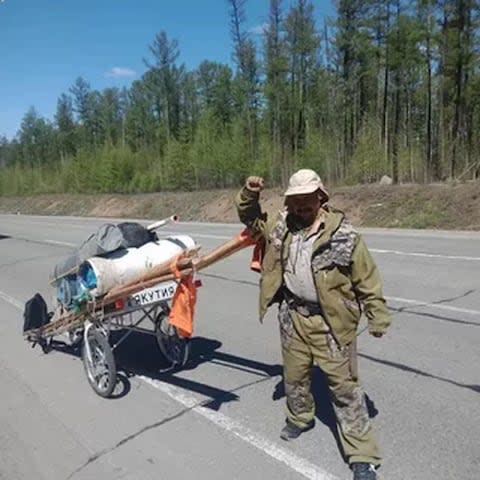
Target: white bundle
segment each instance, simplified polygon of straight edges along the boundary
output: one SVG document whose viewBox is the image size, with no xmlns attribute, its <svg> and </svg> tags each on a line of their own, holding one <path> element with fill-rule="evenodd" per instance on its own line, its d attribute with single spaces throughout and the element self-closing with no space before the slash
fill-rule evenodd
<svg viewBox="0 0 480 480">
<path fill-rule="evenodd" d="M 143 274 L 153 267 L 172 259 L 184 250 L 196 247 L 195 242 L 189 235 L 175 235 L 167 238 L 147 243 L 138 248 L 131 248 L 119 250 L 101 257 L 92 257 L 81 264 L 78 275 L 80 282 L 93 296 L 98 297 L 102 296 L 115 286 L 126 283 Z"/>
</svg>

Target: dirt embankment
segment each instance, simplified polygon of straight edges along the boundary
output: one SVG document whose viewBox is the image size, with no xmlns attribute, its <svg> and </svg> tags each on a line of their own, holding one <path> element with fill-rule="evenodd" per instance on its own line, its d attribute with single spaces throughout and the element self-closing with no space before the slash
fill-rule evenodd
<svg viewBox="0 0 480 480">
<path fill-rule="evenodd" d="M 371 185 L 331 188 L 331 204 L 344 211 L 352 222 L 358 226 L 409 228 L 423 228 L 469 230 L 480 230 L 480 181 L 461 184 L 407 185 L 390 186 Z M 183 221 L 234 222 L 238 221 L 232 200 L 238 190 L 217 190 L 195 192 L 167 192 L 129 195 L 119 194 L 91 195 L 70 195 L 62 194 L 25 197 L 0 197 L 0 213 L 89 216 L 159 219 L 177 213 Z M 262 204 L 267 211 L 273 211 L 282 207 L 282 191 L 277 189 L 268 189 L 261 193 Z"/>
</svg>

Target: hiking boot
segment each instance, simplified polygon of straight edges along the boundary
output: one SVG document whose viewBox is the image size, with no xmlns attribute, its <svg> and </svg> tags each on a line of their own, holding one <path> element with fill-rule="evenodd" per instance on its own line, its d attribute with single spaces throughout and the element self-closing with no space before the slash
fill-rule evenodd
<svg viewBox="0 0 480 480">
<path fill-rule="evenodd" d="M 314 424 L 313 420 L 308 423 L 305 427 L 299 427 L 292 423 L 287 420 L 285 425 L 281 431 L 280 438 L 286 441 L 293 440 L 299 437 L 303 433 L 313 428 Z"/>
<path fill-rule="evenodd" d="M 374 465 L 367 463 L 359 462 L 355 462 L 351 464 L 351 468 L 353 472 L 353 480 L 377 480 L 376 470 Z"/>
</svg>

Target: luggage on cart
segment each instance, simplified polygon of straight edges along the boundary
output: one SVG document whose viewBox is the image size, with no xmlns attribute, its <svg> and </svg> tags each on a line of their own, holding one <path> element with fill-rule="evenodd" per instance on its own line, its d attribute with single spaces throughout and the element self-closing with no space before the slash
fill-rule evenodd
<svg viewBox="0 0 480 480">
<path fill-rule="evenodd" d="M 159 240 L 155 229 L 177 219 L 176 215 L 146 227 L 136 222 L 124 222 L 117 224 L 105 224 L 99 227 L 96 232 L 89 236 L 73 254 L 56 264 L 50 278 L 50 282 L 56 289 L 55 299 L 65 310 L 71 310 L 87 295 L 99 297 L 105 294 L 112 286 L 124 283 L 154 266 L 186 249 L 194 247 L 194 241 L 190 237 L 182 235 L 174 236 Z"/>
</svg>

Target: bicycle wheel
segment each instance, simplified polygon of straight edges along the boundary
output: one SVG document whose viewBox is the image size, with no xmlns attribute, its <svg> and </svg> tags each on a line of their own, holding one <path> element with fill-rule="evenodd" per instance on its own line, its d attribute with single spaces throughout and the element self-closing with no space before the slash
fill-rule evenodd
<svg viewBox="0 0 480 480">
<path fill-rule="evenodd" d="M 188 359 L 190 351 L 190 339 L 179 336 L 177 329 L 168 323 L 168 313 L 162 310 L 157 316 L 155 320 L 155 335 L 161 352 L 173 367 L 183 367 L 186 363 Z"/>
<path fill-rule="evenodd" d="M 87 340 L 89 347 L 90 355 L 88 355 L 85 343 L 82 346 L 82 358 L 88 381 L 95 392 L 99 395 L 105 398 L 109 397 L 115 388 L 117 375 L 113 353 L 107 338 L 98 330 L 91 328 L 88 334 Z"/>
</svg>

